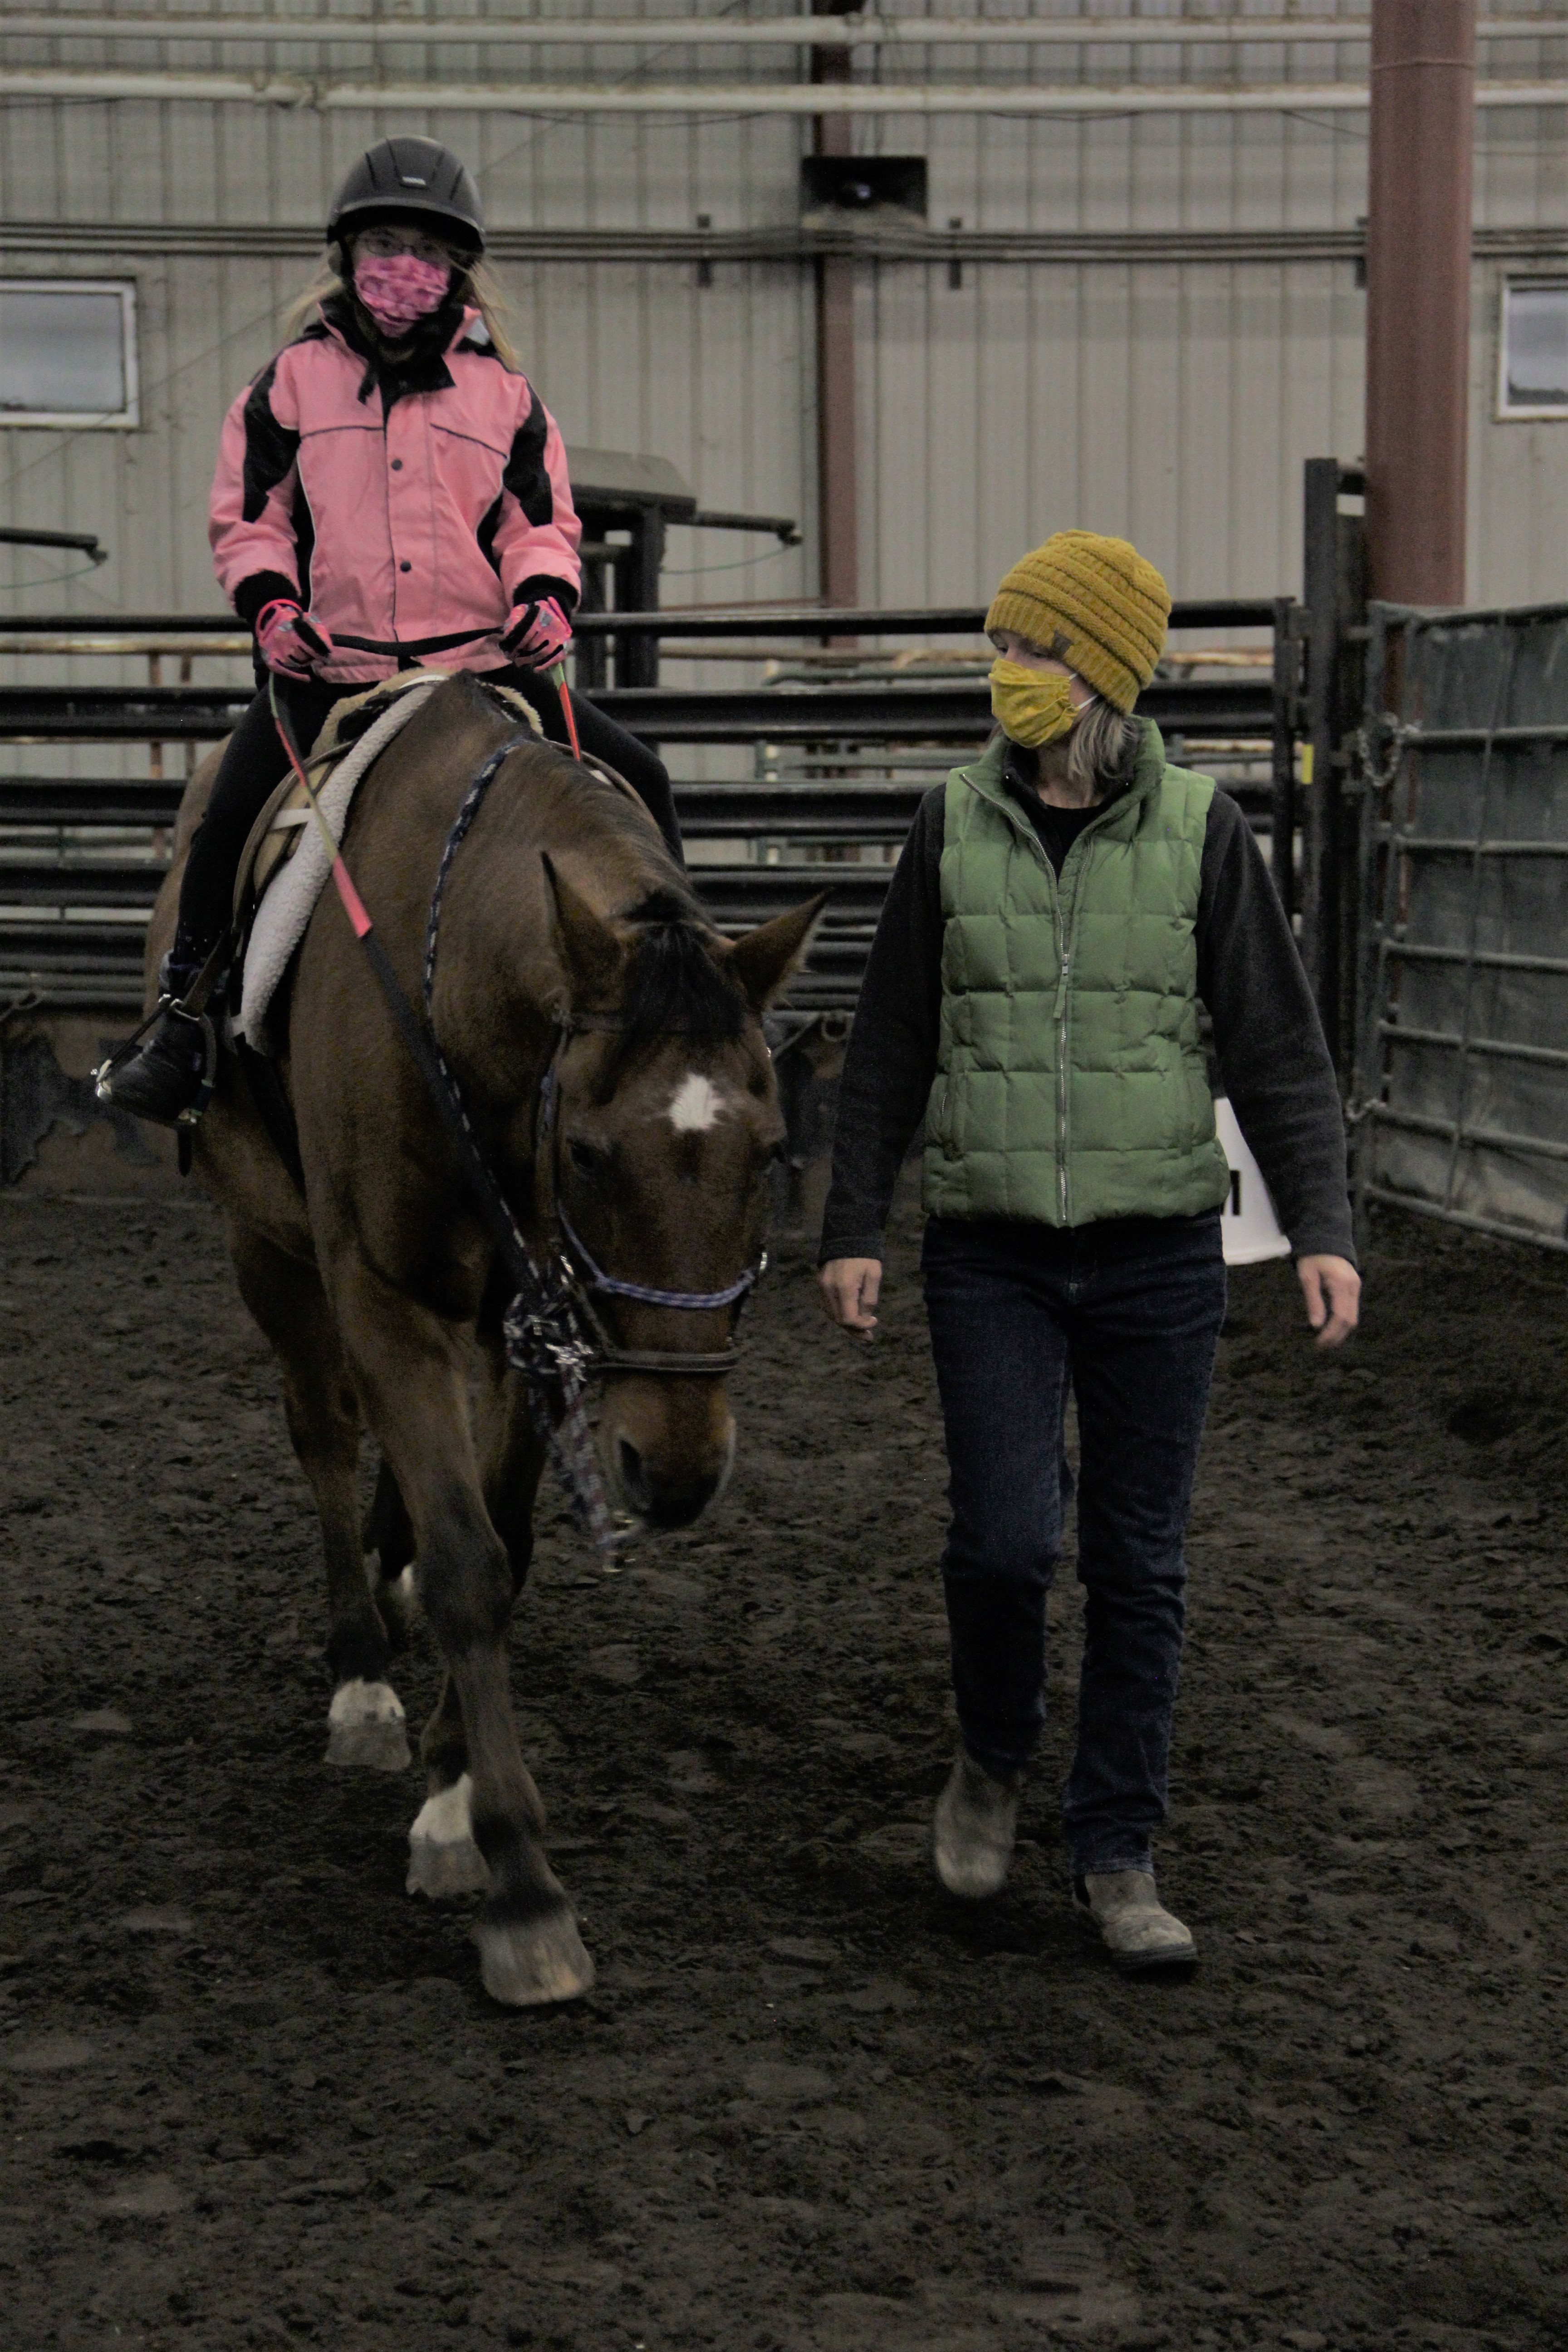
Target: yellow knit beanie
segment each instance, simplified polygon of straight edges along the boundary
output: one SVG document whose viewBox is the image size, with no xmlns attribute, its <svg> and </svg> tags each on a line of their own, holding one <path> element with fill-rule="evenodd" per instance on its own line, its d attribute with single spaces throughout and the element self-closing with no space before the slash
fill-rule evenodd
<svg viewBox="0 0 1568 2352">
<path fill-rule="evenodd" d="M 986 631 L 1012 630 L 1065 664 L 1117 709 L 1130 712 L 1141 690 L 1149 684 L 1165 641 L 1171 599 L 1161 573 L 1125 541 L 1078 530 L 1058 532 L 1016 562 L 1004 577 L 986 615 Z"/>
</svg>

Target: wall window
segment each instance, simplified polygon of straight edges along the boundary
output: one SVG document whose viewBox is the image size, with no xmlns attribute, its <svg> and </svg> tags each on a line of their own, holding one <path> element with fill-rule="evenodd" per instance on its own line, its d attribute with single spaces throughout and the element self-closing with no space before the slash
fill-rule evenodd
<svg viewBox="0 0 1568 2352">
<path fill-rule="evenodd" d="M 128 428 L 139 424 L 134 285 L 121 281 L 0 279 L 0 425 Z"/>
<path fill-rule="evenodd" d="M 1500 332 L 1499 414 L 1501 418 L 1568 417 L 1568 278 L 1506 280 L 1503 287 Z"/>
</svg>

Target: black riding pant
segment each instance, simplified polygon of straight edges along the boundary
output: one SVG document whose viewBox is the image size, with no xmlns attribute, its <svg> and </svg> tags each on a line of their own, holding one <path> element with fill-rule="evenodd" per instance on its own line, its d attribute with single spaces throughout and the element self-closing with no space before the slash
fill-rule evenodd
<svg viewBox="0 0 1568 2352">
<path fill-rule="evenodd" d="M 288 763 L 264 685 L 232 733 L 213 784 L 205 813 L 193 837 L 182 885 L 176 960 L 199 966 L 229 924 L 237 866 L 255 820 L 284 774 Z M 574 694 L 573 705 L 582 751 L 616 770 L 644 800 L 678 861 L 683 862 L 680 835 L 668 772 L 656 754 L 604 714 L 584 695 Z M 279 676 L 277 694 L 296 744 L 303 752 L 312 744 L 337 702 L 366 689 Z M 547 739 L 563 746 L 568 741 L 564 717 L 552 683 L 536 672 L 510 667 L 480 674 L 487 682 L 522 691 L 538 713 Z"/>
</svg>

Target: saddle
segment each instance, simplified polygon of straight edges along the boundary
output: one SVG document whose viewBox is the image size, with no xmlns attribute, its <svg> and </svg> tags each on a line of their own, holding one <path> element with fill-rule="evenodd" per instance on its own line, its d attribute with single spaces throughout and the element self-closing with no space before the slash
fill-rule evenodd
<svg viewBox="0 0 1568 2352">
<path fill-rule="evenodd" d="M 262 1054 L 268 1052 L 267 1013 L 308 925 L 331 865 L 305 787 L 291 771 L 268 797 L 251 829 L 237 870 L 231 934 L 237 944 L 229 1024 L 233 1035 Z M 426 698 L 451 673 L 422 667 L 373 687 L 335 705 L 303 764 L 332 841 L 341 839 L 358 782 Z M 492 686 L 488 691 L 537 734 L 542 734 L 537 713 L 516 689 Z"/>
<path fill-rule="evenodd" d="M 237 871 L 233 905 L 233 936 L 245 940 L 258 908 L 275 875 L 292 858 L 302 830 L 312 822 L 306 789 L 290 770 L 264 804 L 247 837 Z M 335 705 L 303 763 L 319 800 L 334 771 L 387 711 L 412 691 L 429 688 L 454 674 L 423 667 L 377 684 Z M 516 689 L 493 686 L 489 691 L 537 733 L 542 733 L 537 713 Z"/>
<path fill-rule="evenodd" d="M 268 1016 L 332 868 L 323 824 L 333 845 L 342 840 L 356 785 L 427 698 L 452 673 L 421 667 L 338 702 L 303 763 L 317 804 L 291 772 L 268 798 L 252 827 L 237 872 L 231 937 L 235 943 L 219 1034 L 223 1047 L 237 1057 L 274 1147 L 302 1193 L 304 1181 L 292 1108 L 277 1066 L 278 1045 L 268 1032 Z M 543 740 L 539 714 L 518 690 L 487 680 L 483 691 Z M 583 763 L 641 810 L 645 806 L 630 783 L 596 758 Z M 189 1167 L 190 1130 L 181 1129 L 181 1171 Z"/>
</svg>

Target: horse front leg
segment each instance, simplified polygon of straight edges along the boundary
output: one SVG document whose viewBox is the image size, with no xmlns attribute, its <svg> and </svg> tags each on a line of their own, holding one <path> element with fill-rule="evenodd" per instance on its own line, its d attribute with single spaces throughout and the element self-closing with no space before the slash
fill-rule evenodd
<svg viewBox="0 0 1568 2352">
<path fill-rule="evenodd" d="M 535 2006 L 576 1997 L 591 1988 L 595 1973 L 568 1900 L 544 1856 L 542 1804 L 523 1760 L 510 1694 L 506 1635 L 513 1601 L 512 1561 L 489 1512 L 468 1413 L 466 1354 L 440 1319 L 395 1291 L 353 1255 L 334 1267 L 331 1279 L 339 1320 L 368 1420 L 391 1465 L 416 1536 L 416 1590 L 447 1664 L 447 1685 L 425 1742 L 426 1764 L 440 1780 L 420 1817 L 426 1830 L 458 1828 L 457 1813 L 466 1804 L 474 1843 L 489 1873 L 489 1896 L 477 1933 L 484 1987 L 498 2001 Z M 432 1802 L 444 1799 L 452 1819 L 431 1818 Z"/>
<path fill-rule="evenodd" d="M 333 1766 L 402 1772 L 411 1762 L 403 1706 L 387 1678 L 393 1645 L 369 1592 L 359 1532 L 356 1488 L 361 1428 L 359 1407 L 326 1296 L 316 1270 L 236 1218 L 228 1225 L 229 1247 L 242 1297 L 280 1362 L 287 1422 L 296 1454 L 312 1489 L 321 1527 L 329 1604 L 328 1663 L 333 1685 L 326 1761 Z"/>
<path fill-rule="evenodd" d="M 373 1582 L 375 1601 L 395 1655 L 410 1644 L 417 1607 L 413 1574 L 415 1538 L 405 1507 L 388 1464 L 383 1458 L 362 1531 L 362 1549 L 375 1561 Z"/>
<path fill-rule="evenodd" d="M 546 1446 L 532 1419 L 526 1383 L 508 1368 L 503 1342 L 498 1335 L 487 1340 L 482 1350 L 483 1374 L 479 1390 L 479 1430 L 482 1466 L 482 1487 L 489 1517 L 505 1545 L 510 1565 L 514 1597 L 521 1592 L 532 1560 L 534 1506 L 546 1458 Z"/>
<path fill-rule="evenodd" d="M 420 1755 L 426 1775 L 427 1798 L 410 1830 L 407 1891 L 437 1901 L 489 1889 L 490 1874 L 473 1835 L 472 1790 L 465 1730 L 453 1678 L 445 1675 L 437 1704 L 421 1736 Z M 485 1348 L 479 1405 L 482 1490 L 489 1517 L 507 1549 L 514 1597 L 521 1591 L 531 1559 L 533 1507 L 544 1459 L 544 1446 L 533 1424 L 522 1382 L 509 1374 L 500 1338 Z M 378 1488 L 377 1507 L 383 1508 L 388 1527 L 395 1516 Z M 384 1463 L 381 1479 L 396 1497 L 396 1489 Z M 393 1556 L 412 1558 L 412 1532 L 406 1553 L 395 1550 Z"/>
</svg>

